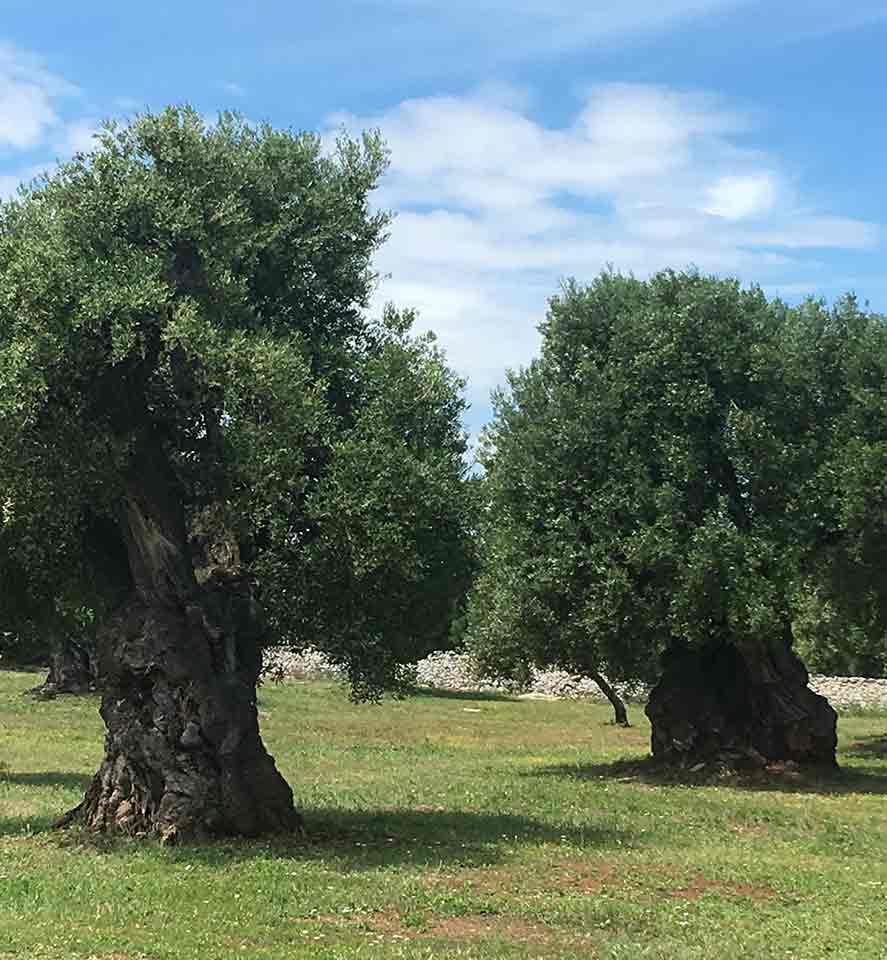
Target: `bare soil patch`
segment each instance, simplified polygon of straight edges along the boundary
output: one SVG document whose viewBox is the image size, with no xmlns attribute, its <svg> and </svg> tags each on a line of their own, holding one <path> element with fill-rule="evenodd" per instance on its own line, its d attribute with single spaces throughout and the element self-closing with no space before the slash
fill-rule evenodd
<svg viewBox="0 0 887 960">
<path fill-rule="evenodd" d="M 483 915 L 451 917 L 441 921 L 426 931 L 425 936 L 458 940 L 482 939 L 496 937 L 517 942 L 544 943 L 550 942 L 554 935 L 551 929 L 543 925 L 517 919 Z"/>
<path fill-rule="evenodd" d="M 707 893 L 713 892 L 730 896 L 745 897 L 758 902 L 774 899 L 778 894 L 771 887 L 762 885 L 740 884 L 715 880 L 699 875 L 685 886 L 676 888 L 670 891 L 669 895 L 673 898 L 694 901 L 699 899 Z"/>
</svg>

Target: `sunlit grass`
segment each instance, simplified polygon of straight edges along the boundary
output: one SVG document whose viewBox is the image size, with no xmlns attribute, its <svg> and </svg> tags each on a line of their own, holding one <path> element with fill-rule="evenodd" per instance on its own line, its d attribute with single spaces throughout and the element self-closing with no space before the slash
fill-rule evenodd
<svg viewBox="0 0 887 960">
<path fill-rule="evenodd" d="M 92 958 L 475 957 L 725 958 L 882 958 L 887 956 L 887 816 L 887 717 L 873 714 L 841 718 L 841 776 L 822 781 L 788 773 L 750 782 L 668 783 L 638 761 L 647 752 L 648 732 L 640 707 L 633 710 L 633 729 L 612 727 L 607 709 L 600 705 L 426 693 L 378 706 L 354 706 L 336 684 L 298 683 L 259 691 L 264 734 L 307 819 L 308 841 L 236 842 L 166 849 L 150 842 L 109 841 L 48 830 L 53 818 L 77 803 L 101 756 L 103 731 L 95 697 L 37 702 L 20 695 L 36 678 L 0 672 L 0 957 Z"/>
</svg>

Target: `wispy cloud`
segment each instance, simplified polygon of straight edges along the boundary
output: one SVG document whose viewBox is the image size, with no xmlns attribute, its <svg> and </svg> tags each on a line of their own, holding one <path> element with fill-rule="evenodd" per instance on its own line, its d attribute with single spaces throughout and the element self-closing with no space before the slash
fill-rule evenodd
<svg viewBox="0 0 887 960">
<path fill-rule="evenodd" d="M 0 146 L 20 150 L 30 149 L 40 144 L 49 131 L 61 123 L 54 103 L 59 99 L 76 93 L 76 88 L 62 78 L 47 70 L 39 59 L 4 43 L 0 48 Z"/>
<path fill-rule="evenodd" d="M 773 43 L 796 43 L 808 41 L 812 38 L 858 30 L 887 20 L 887 7 L 882 0 L 853 0 L 852 4 L 839 0 L 787 0 L 777 5 L 770 0 L 756 0 L 757 8 L 767 16 L 767 30 L 750 35 L 750 39 L 764 44 Z"/>
<path fill-rule="evenodd" d="M 507 41 L 490 46 L 489 51 L 493 58 L 511 59 L 523 56 L 532 51 L 541 52 L 574 48 L 598 41 L 614 40 L 633 35 L 650 33 L 687 21 L 698 22 L 701 18 L 748 5 L 752 0 L 601 0 L 590 3 L 586 0 L 456 0 L 443 4 L 431 0 L 395 0 L 394 5 L 410 16 L 437 21 L 452 37 L 477 38 L 507 37 Z"/>
<path fill-rule="evenodd" d="M 61 126 L 53 139 L 53 146 L 60 156 L 68 156 L 80 152 L 87 152 L 95 147 L 95 137 L 99 131 L 100 125 L 98 121 L 91 119 L 79 119 Z"/>
<path fill-rule="evenodd" d="M 754 129 L 750 118 L 710 95 L 645 85 L 607 84 L 592 88 L 568 125 L 555 128 L 535 121 L 517 96 L 504 92 L 407 100 L 384 114 L 362 118 L 338 116 L 331 122 L 355 128 L 380 127 L 392 150 L 392 164 L 378 199 L 399 213 L 377 265 L 388 275 L 377 296 L 419 307 L 424 322 L 438 332 L 455 366 L 469 375 L 480 403 L 507 365 L 525 364 L 537 347 L 535 327 L 563 275 L 590 278 L 607 264 L 643 275 L 669 265 L 733 274 L 784 290 L 820 269 L 810 258 L 822 249 L 871 249 L 880 242 L 878 225 L 808 209 L 780 160 L 746 145 Z"/>
<path fill-rule="evenodd" d="M 710 27 L 733 34 L 739 31 L 750 46 L 768 46 L 857 29 L 887 19 L 887 9 L 881 0 L 780 0 L 656 0 L 546 0 L 452 0 L 445 4 L 432 0 L 361 0 L 363 6 L 378 10 L 379 32 L 372 42 L 384 44 L 386 32 L 407 46 L 403 56 L 416 73 L 425 62 L 427 73 L 439 73 L 448 57 L 459 62 L 482 56 L 488 68 L 492 65 L 584 50 L 593 51 L 605 45 L 641 42 L 661 33 Z M 407 40 L 420 35 L 426 39 L 418 48 L 422 54 L 415 56 Z M 391 30 L 392 9 L 397 17 L 397 29 Z M 766 30 L 758 29 L 760 22 L 766 22 Z M 707 40 L 717 42 L 716 34 Z"/>
<path fill-rule="evenodd" d="M 0 44 L 0 200 L 14 195 L 20 184 L 29 182 L 58 160 L 92 148 L 99 123 L 90 117 L 68 116 L 71 108 L 82 106 L 81 92 L 77 86 L 50 70 L 40 58 L 7 44 Z"/>
</svg>

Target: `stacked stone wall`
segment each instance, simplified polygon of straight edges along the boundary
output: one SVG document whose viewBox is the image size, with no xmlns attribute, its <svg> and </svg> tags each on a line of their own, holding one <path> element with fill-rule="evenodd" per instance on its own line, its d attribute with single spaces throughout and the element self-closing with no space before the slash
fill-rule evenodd
<svg viewBox="0 0 887 960">
<path fill-rule="evenodd" d="M 456 690 L 487 692 L 506 692 L 525 696 L 604 699 L 596 684 L 590 680 L 557 670 L 536 670 L 529 684 L 519 688 L 514 685 L 479 676 L 470 658 L 464 655 L 439 651 L 417 663 L 417 683 L 422 686 Z M 826 697 L 835 708 L 843 710 L 862 709 L 887 710 L 887 679 L 847 677 L 811 676 L 810 685 L 815 691 Z M 299 654 L 275 648 L 266 653 L 266 668 L 270 676 L 282 679 L 306 679 L 342 676 L 342 671 L 319 652 L 311 649 Z M 643 684 L 617 684 L 616 688 L 623 698 L 636 703 L 646 701 L 647 689 Z"/>
</svg>

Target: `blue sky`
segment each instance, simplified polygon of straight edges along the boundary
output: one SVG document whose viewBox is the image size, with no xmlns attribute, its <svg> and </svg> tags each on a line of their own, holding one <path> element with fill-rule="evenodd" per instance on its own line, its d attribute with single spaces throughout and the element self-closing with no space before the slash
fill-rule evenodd
<svg viewBox="0 0 887 960">
<path fill-rule="evenodd" d="M 474 433 L 489 415 L 488 395 L 507 367 L 525 363 L 537 349 L 536 326 L 563 276 L 590 279 L 606 264 L 642 275 L 669 265 L 734 276 L 794 301 L 809 293 L 830 298 L 851 289 L 878 310 L 887 310 L 887 275 L 883 269 L 887 120 L 887 3 L 864 0 L 477 0 L 332 0 L 312 4 L 278 0 L 155 0 L 150 4 L 44 0 L 36 17 L 32 0 L 0 0 L 0 195 L 9 195 L 21 179 L 86 145 L 100 119 L 187 100 L 207 114 L 233 107 L 252 119 L 300 129 L 381 127 L 392 150 L 392 164 L 376 199 L 399 214 L 377 266 L 385 275 L 374 309 L 387 300 L 419 308 L 422 324 L 436 330 L 454 366 L 469 379 L 469 427 Z"/>
</svg>

